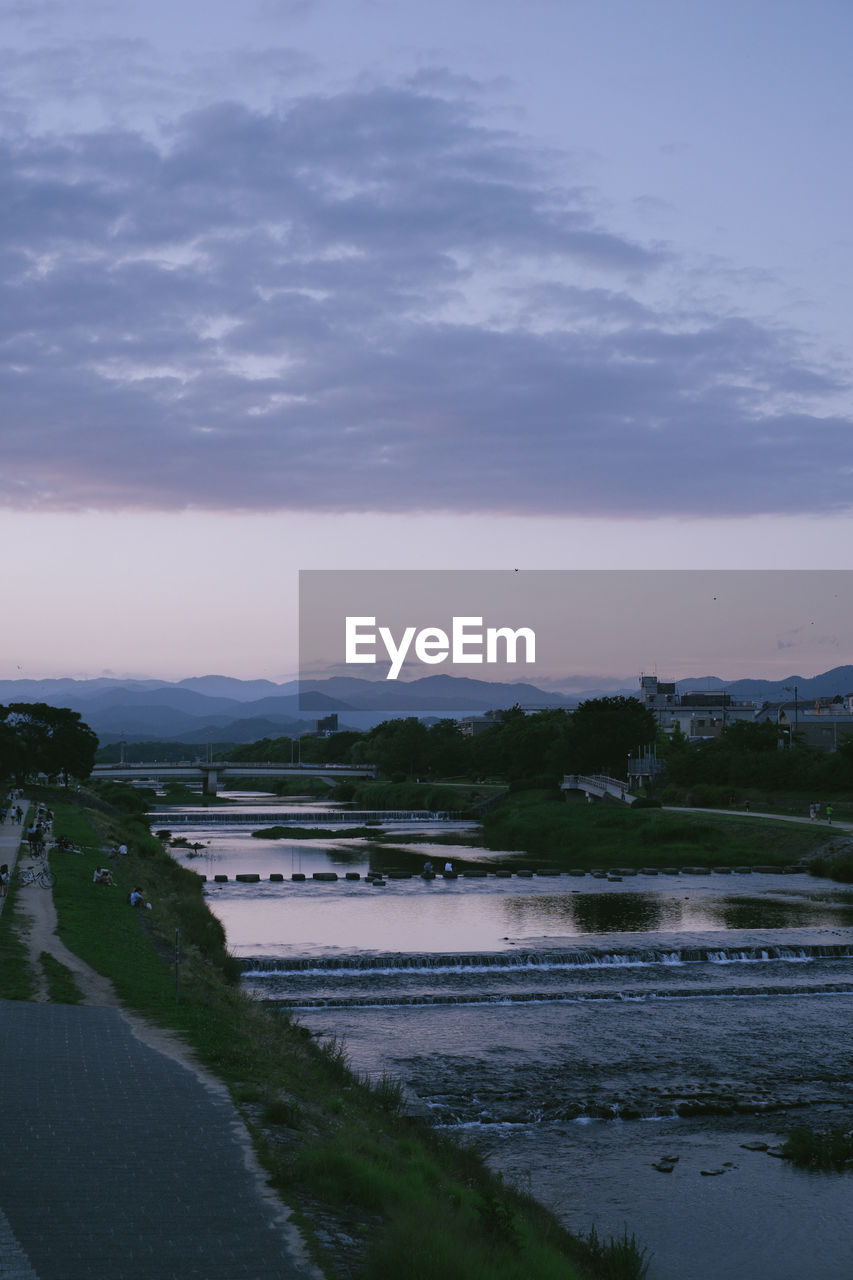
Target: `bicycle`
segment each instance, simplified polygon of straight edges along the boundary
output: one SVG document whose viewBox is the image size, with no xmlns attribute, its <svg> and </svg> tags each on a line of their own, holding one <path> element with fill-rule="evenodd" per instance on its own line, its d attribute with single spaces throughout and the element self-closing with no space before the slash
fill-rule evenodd
<svg viewBox="0 0 853 1280">
<path fill-rule="evenodd" d="M 40 867 L 29 866 L 17 868 L 18 884 L 23 885 L 37 884 L 44 889 L 51 889 L 55 884 L 55 876 L 47 865 Z"/>
</svg>

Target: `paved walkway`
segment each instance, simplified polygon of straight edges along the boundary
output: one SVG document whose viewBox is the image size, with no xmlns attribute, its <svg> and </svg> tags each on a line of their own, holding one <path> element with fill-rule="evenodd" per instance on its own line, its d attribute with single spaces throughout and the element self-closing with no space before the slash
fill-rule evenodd
<svg viewBox="0 0 853 1280">
<path fill-rule="evenodd" d="M 268 1189 L 243 1124 L 225 1088 L 182 1060 L 169 1037 L 141 1027 L 116 1008 L 103 1005 L 72 1006 L 0 1000 L 0 1278 L 9 1280 L 322 1280 L 304 1253 L 299 1236 L 278 1199 Z M 24 827 L 0 824 L 0 861 L 9 863 Z M 28 893 L 51 897 L 34 886 Z"/>
<path fill-rule="evenodd" d="M 824 829 L 828 840 L 835 830 L 853 831 L 853 822 L 833 819 L 830 823 L 823 814 L 819 819 L 813 820 L 807 816 L 799 816 L 748 810 L 742 808 L 732 809 L 686 806 L 663 805 L 662 808 L 673 812 L 690 813 L 706 813 L 756 819 L 761 818 L 804 824 L 820 829 Z"/>
<path fill-rule="evenodd" d="M 44 1280 L 278 1280 L 316 1275 L 296 1254 L 298 1244 L 277 1201 L 265 1193 L 247 1146 L 246 1137 L 230 1099 L 207 1088 L 189 1069 L 138 1040 L 120 1012 L 114 1009 L 0 1001 L 0 1075 L 3 1103 L 0 1200 L 7 1231 L 0 1230 L 0 1276 Z"/>
</svg>

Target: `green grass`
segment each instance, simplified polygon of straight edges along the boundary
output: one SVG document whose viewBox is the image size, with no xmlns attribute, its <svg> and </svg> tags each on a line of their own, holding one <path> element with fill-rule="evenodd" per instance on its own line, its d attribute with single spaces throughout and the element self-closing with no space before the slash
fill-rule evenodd
<svg viewBox="0 0 853 1280">
<path fill-rule="evenodd" d="M 689 865 L 695 863 L 724 866 L 747 865 L 789 865 L 807 857 L 826 840 L 826 830 L 811 826 L 740 817 L 735 815 L 663 811 L 659 809 L 635 809 L 608 802 L 588 804 L 581 800 L 565 800 L 547 792 L 523 792 L 510 796 L 483 820 L 483 839 L 491 850 L 520 851 L 519 865 L 534 865 L 538 859 L 557 869 L 604 869 L 620 865 L 633 868 Z"/>
<path fill-rule="evenodd" d="M 353 800 L 358 807 L 369 809 L 425 809 L 433 811 L 460 812 L 467 809 L 473 804 L 491 797 L 495 788 L 476 784 L 464 785 L 446 785 L 439 783 L 372 781 L 359 783 L 355 786 Z"/>
<path fill-rule="evenodd" d="M 820 854 L 811 861 L 809 869 L 812 874 L 827 877 L 841 883 L 853 883 L 853 849 L 846 848 L 831 850 Z"/>
<path fill-rule="evenodd" d="M 72 1004 L 79 1004 L 83 1002 L 84 998 L 75 981 L 71 970 L 46 951 L 41 951 L 39 961 L 45 976 L 49 1000 L 53 1003 Z"/>
<path fill-rule="evenodd" d="M 72 951 L 113 981 L 122 1003 L 179 1032 L 212 1071 L 228 1084 L 251 1129 L 271 1181 L 296 1210 L 325 1274 L 375 1280 L 464 1280 L 580 1280 L 584 1276 L 630 1280 L 643 1274 L 640 1251 L 619 1273 L 611 1271 L 539 1204 L 503 1185 L 474 1152 L 453 1143 L 402 1112 L 400 1085 L 388 1077 L 374 1083 L 351 1072 L 343 1045 L 333 1040 L 318 1046 L 305 1028 L 247 998 L 233 981 L 238 967 L 225 948 L 221 927 L 207 909 L 198 877 L 175 863 L 153 836 L 102 809 L 94 815 L 51 794 L 59 831 L 96 852 L 130 832 L 131 855 L 113 862 L 116 889 L 92 885 L 92 871 L 100 855 L 53 854 L 60 936 Z M 126 903 L 127 891 L 138 882 L 153 910 L 135 910 Z M 180 931 L 180 991 L 175 1000 L 175 932 Z M 63 977 L 54 967 L 52 983 Z"/>
<path fill-rule="evenodd" d="M 0 998 L 15 1000 L 33 1000 L 37 988 L 36 979 L 29 962 L 29 951 L 22 935 L 23 926 L 19 908 L 19 888 L 13 876 L 0 918 Z"/>
</svg>

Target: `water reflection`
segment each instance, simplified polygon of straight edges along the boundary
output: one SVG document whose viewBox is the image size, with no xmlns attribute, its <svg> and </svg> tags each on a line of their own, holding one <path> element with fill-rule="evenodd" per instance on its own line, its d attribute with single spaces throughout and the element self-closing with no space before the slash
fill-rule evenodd
<svg viewBox="0 0 853 1280">
<path fill-rule="evenodd" d="M 682 908 L 680 900 L 655 894 L 632 893 L 590 894 L 585 893 L 571 899 L 573 917 L 580 932 L 597 933 L 651 931 L 665 927 L 673 929 L 678 927 L 682 916 Z"/>
<path fill-rule="evenodd" d="M 230 946 L 239 954 L 321 955 L 333 951 L 409 952 L 506 951 L 528 944 L 558 946 L 565 940 L 606 935 L 678 935 L 796 929 L 853 926 L 853 894 L 803 876 L 656 877 L 646 890 L 586 877 L 466 878 L 455 880 L 389 879 L 383 888 L 373 888 L 363 879 L 370 869 L 411 866 L 428 857 L 438 866 L 460 854 L 469 862 L 492 857 L 488 851 L 431 844 L 428 837 L 398 851 L 361 839 L 279 841 L 254 838 L 247 827 L 209 826 L 193 821 L 179 829 L 189 842 L 201 843 L 200 857 L 175 848 L 177 860 L 207 876 L 209 904 L 224 923 Z M 337 883 L 320 885 L 310 879 L 318 871 L 338 871 Z M 236 883 L 237 873 L 257 872 L 260 883 Z M 359 872 L 361 880 L 345 881 L 345 872 Z M 308 878 L 304 884 L 292 881 L 297 872 Z M 227 876 L 227 883 L 214 881 L 216 875 Z"/>
<path fill-rule="evenodd" d="M 730 896 L 716 900 L 708 905 L 708 913 L 711 918 L 718 921 L 727 929 L 781 928 L 794 927 L 807 922 L 813 918 L 816 908 L 815 904 L 801 900 L 795 901 L 785 901 L 774 899 Z"/>
</svg>

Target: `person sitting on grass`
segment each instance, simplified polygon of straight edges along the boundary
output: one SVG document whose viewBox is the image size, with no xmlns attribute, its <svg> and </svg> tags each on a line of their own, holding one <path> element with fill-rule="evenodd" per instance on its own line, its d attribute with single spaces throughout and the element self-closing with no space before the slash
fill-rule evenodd
<svg viewBox="0 0 853 1280">
<path fill-rule="evenodd" d="M 107 867 L 98 867 L 93 874 L 93 883 L 112 886 L 114 883 L 111 873 Z"/>
<path fill-rule="evenodd" d="M 145 907 L 151 910 L 151 904 L 145 902 L 141 889 L 137 887 L 132 890 L 128 897 L 128 901 L 131 906 L 136 908 Z"/>
</svg>

